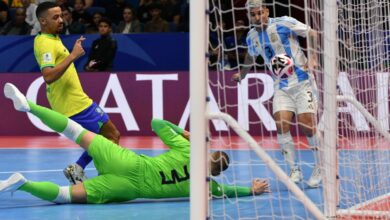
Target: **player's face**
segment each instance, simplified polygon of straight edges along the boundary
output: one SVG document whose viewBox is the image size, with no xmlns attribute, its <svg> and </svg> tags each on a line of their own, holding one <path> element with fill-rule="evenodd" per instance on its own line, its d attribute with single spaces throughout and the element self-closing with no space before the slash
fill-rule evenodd
<svg viewBox="0 0 390 220">
<path fill-rule="evenodd" d="M 251 22 L 255 27 L 263 29 L 267 27 L 268 24 L 269 12 L 268 8 L 264 7 L 253 7 L 255 8 L 250 8 L 249 11 L 250 20 Z"/>
<path fill-rule="evenodd" d="M 48 33 L 53 34 L 58 34 L 62 31 L 63 27 L 63 25 L 62 12 L 60 7 L 53 7 L 55 8 L 50 8 L 40 19 L 42 30 Z"/>
</svg>

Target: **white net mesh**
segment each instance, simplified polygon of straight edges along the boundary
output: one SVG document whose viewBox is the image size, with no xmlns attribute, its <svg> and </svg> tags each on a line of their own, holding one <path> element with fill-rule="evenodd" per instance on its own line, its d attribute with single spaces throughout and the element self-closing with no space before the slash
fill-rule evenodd
<svg viewBox="0 0 390 220">
<path fill-rule="evenodd" d="M 338 4 L 339 8 L 339 68 L 340 72 L 338 84 L 341 95 L 354 97 L 371 114 L 378 120 L 378 124 L 384 131 L 389 132 L 389 102 L 388 89 L 389 75 L 388 68 L 390 43 L 389 38 L 389 10 L 390 5 L 388 1 L 340 0 Z M 345 102 L 339 102 L 339 147 L 338 153 L 340 186 L 339 187 L 339 207 L 345 209 L 381 211 L 386 211 L 389 218 L 390 202 L 389 194 L 390 190 L 390 166 L 389 162 L 390 154 L 389 147 L 390 140 L 385 140 L 378 130 L 352 105 Z"/>
<path fill-rule="evenodd" d="M 274 93 L 274 82 L 260 55 L 250 64 L 244 62 L 247 49 L 245 39 L 250 26 L 244 0 L 209 0 L 209 26 L 210 30 L 209 43 L 209 82 L 210 112 L 220 111 L 232 115 L 239 123 L 241 127 L 249 132 L 259 144 L 288 175 L 290 171 L 281 153 L 276 137 L 276 128 L 272 113 L 272 97 Z M 337 79 L 339 93 L 356 99 L 370 113 L 378 120 L 380 125 L 385 131 L 389 131 L 389 76 L 390 52 L 389 17 L 390 3 L 385 0 L 367 1 L 359 0 L 339 0 L 338 5 L 338 68 L 340 72 Z M 366 215 L 352 210 L 383 211 L 390 210 L 388 194 L 390 193 L 390 144 L 351 103 L 338 102 L 338 164 L 331 164 L 337 167 L 340 184 L 333 187 L 338 191 L 338 204 L 330 204 L 360 217 Z M 211 219 L 310 219 L 315 218 L 286 187 L 243 140 L 223 122 L 214 120 L 210 127 L 210 138 L 211 151 L 222 149 L 230 156 L 231 165 L 221 176 L 214 178 L 218 183 L 236 186 L 250 186 L 253 178 L 265 178 L 269 180 L 272 193 L 257 196 L 222 198 L 210 202 L 209 210 Z M 319 68 L 312 71 L 315 75 L 319 91 L 318 116 L 320 129 L 325 122 L 321 121 L 322 111 L 322 97 L 327 94 L 323 89 L 323 78 L 321 70 L 323 66 L 323 22 L 327 21 L 323 17 L 323 0 L 289 1 L 267 1 L 271 17 L 290 16 L 318 31 L 319 36 L 316 47 L 307 49 L 308 41 L 304 38 L 298 39 L 306 55 L 313 51 L 318 56 Z M 315 162 L 313 152 L 309 150 L 306 138 L 298 128 L 298 124 L 293 120 L 291 132 L 297 149 L 298 165 L 303 173 L 304 180 L 297 184 L 319 209 L 323 210 L 325 202 L 322 188 L 309 188 L 306 183 L 312 172 Z M 239 84 L 231 81 L 232 75 L 249 67 L 251 68 L 245 79 Z"/>
</svg>

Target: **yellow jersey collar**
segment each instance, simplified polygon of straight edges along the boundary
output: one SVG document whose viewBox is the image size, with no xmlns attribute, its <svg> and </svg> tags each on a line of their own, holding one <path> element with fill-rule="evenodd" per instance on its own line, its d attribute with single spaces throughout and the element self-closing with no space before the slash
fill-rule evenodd
<svg viewBox="0 0 390 220">
<path fill-rule="evenodd" d="M 60 37 L 56 34 L 43 33 L 39 32 L 40 35 L 48 37 L 53 39 L 57 39 Z"/>
</svg>

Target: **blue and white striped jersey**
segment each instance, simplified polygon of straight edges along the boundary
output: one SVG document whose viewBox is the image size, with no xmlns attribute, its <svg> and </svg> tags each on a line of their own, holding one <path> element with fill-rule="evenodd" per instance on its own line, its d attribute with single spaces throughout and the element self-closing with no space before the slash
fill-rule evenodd
<svg viewBox="0 0 390 220">
<path fill-rule="evenodd" d="M 248 47 L 248 53 L 252 56 L 257 56 L 261 55 L 269 69 L 271 70 L 271 59 L 277 54 L 286 54 L 293 58 L 295 74 L 285 79 L 279 79 L 273 75 L 276 85 L 275 83 L 276 88 L 282 89 L 284 88 L 291 87 L 302 81 L 309 79 L 309 73 L 306 66 L 307 60 L 299 44 L 297 37 L 300 36 L 305 37 L 310 30 L 310 27 L 302 23 L 291 17 L 285 16 L 277 18 L 269 18 L 269 22 L 266 30 L 259 32 L 253 27 L 247 34 L 246 40 Z"/>
</svg>

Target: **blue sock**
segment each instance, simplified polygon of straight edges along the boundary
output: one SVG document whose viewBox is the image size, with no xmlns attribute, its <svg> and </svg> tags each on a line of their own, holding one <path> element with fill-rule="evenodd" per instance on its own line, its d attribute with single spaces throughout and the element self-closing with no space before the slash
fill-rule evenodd
<svg viewBox="0 0 390 220">
<path fill-rule="evenodd" d="M 84 151 L 84 152 L 77 161 L 76 163 L 79 165 L 80 165 L 84 170 L 86 166 L 92 161 L 92 157 L 89 156 L 87 151 Z"/>
</svg>

